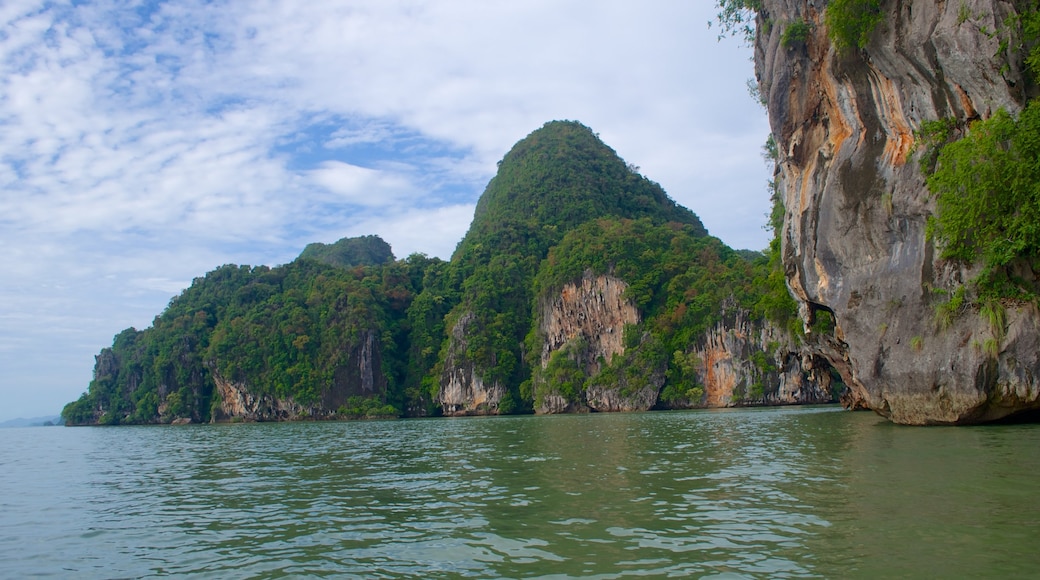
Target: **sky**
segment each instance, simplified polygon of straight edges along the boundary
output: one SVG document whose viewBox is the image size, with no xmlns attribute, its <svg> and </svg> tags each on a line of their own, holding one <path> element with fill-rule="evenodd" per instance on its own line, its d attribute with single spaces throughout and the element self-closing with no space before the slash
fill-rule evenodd
<svg viewBox="0 0 1040 580">
<path fill-rule="evenodd" d="M 511 146 L 550 120 L 578 120 L 700 218 L 712 234 L 734 248 L 765 249 L 769 170 L 760 153 L 769 131 L 765 112 L 748 93 L 751 50 L 740 39 L 717 39 L 714 3 L 707 0 L 522 0 L 171 0 L 3 0 L 0 14 L 0 419 L 53 415 L 87 389 L 96 354 L 126 327 L 145 328 L 190 281 L 226 263 L 272 266 L 292 261 L 309 242 L 333 242 L 343 237 L 376 234 L 388 241 L 399 259 L 416 252 L 448 259 L 466 231 L 477 200 Z"/>
</svg>

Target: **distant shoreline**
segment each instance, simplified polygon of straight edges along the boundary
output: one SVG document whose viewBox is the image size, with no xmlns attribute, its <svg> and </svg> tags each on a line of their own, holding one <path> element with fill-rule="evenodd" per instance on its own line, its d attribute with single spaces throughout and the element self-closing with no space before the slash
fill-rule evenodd
<svg viewBox="0 0 1040 580">
<path fill-rule="evenodd" d="M 0 422 L 0 428 L 27 427 L 58 426 L 63 426 L 64 422 L 61 420 L 61 415 L 54 415 L 31 418 L 18 418 Z"/>
</svg>

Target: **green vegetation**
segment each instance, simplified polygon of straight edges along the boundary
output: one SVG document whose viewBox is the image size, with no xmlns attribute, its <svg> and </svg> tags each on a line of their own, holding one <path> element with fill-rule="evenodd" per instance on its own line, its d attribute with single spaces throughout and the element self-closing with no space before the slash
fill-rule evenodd
<svg viewBox="0 0 1040 580">
<path fill-rule="evenodd" d="M 196 422 L 210 420 L 219 404 L 215 394 L 215 377 L 246 385 L 253 395 L 290 399 L 305 407 L 317 409 L 360 393 L 361 385 L 351 383 L 345 370 L 356 366 L 365 342 L 372 339 L 380 348 L 383 383 L 369 397 L 394 406 L 399 414 L 405 400 L 400 388 L 404 362 L 396 346 L 408 328 L 405 313 L 428 261 L 419 256 L 381 266 L 369 265 L 341 268 L 302 258 L 278 268 L 225 265 L 196 280 L 143 332 L 130 328 L 117 335 L 112 346 L 101 352 L 88 392 L 62 412 L 70 423 L 153 423 L 188 417 Z"/>
<path fill-rule="evenodd" d="M 626 296 L 637 306 L 643 317 L 641 325 L 627 325 L 624 330 L 625 354 L 602 364 L 598 374 L 584 374 L 589 358 L 585 342 L 567 345 L 567 355 L 556 352 L 546 369 L 535 368 L 529 388 L 536 403 L 546 394 L 559 389 L 559 372 L 569 372 L 566 383 L 580 387 L 565 394 L 577 402 L 579 392 L 591 385 L 620 385 L 622 393 L 630 394 L 651 386 L 656 377 L 666 376 L 673 384 L 693 384 L 696 368 L 685 351 L 730 311 L 755 309 L 761 300 L 770 274 L 769 260 L 760 253 L 750 258 L 723 245 L 718 239 L 703 235 L 697 226 L 677 223 L 655 224 L 649 217 L 636 220 L 602 219 L 584 224 L 570 232 L 549 252 L 534 280 L 535 296 L 555 295 L 566 284 L 580 280 L 586 272 L 596 276 L 610 274 L 628 282 Z M 527 352 L 540 352 L 541 338 L 536 321 L 527 337 Z M 568 362 L 565 369 L 561 365 L 565 355 Z M 680 397 L 674 390 L 668 396 Z"/>
<path fill-rule="evenodd" d="M 763 318 L 790 321 L 797 313 L 784 285 L 777 241 L 769 254 L 733 250 L 708 235 L 697 216 L 674 203 L 657 184 L 640 175 L 584 125 L 567 121 L 547 124 L 521 141 L 507 154 L 477 206 L 473 223 L 450 262 L 415 255 L 395 261 L 387 244 L 375 236 L 309 245 L 296 261 L 275 268 L 225 265 L 192 282 L 146 330 L 126 329 L 97 358 L 94 378 L 84 396 L 64 408 L 64 419 L 71 424 L 163 423 L 186 418 L 196 422 L 225 419 L 220 393 L 230 388 L 245 390 L 253 401 L 293 405 L 295 417 L 319 419 L 430 415 L 439 412 L 437 399 L 444 374 L 458 367 L 471 368 L 485 383 L 498 382 L 509 390 L 497 412 L 528 412 L 552 394 L 579 406 L 589 385 L 619 386 L 623 395 L 659 387 L 667 377 L 666 401 L 700 401 L 705 391 L 695 383 L 698 362 L 690 349 L 709 328 L 739 308 Z M 640 309 L 642 323 L 624 328 L 625 352 L 610 361 L 590 361 L 587 341 L 576 337 L 541 366 L 537 303 L 589 272 L 616 275 L 628 284 L 626 296 Z M 773 219 L 782 220 L 782 206 Z"/>
<path fill-rule="evenodd" d="M 721 30 L 719 38 L 737 34 L 741 36 L 749 45 L 755 38 L 755 21 L 757 13 L 761 10 L 761 0 L 716 0 L 716 6 L 719 11 L 716 17 L 716 21 L 719 25 Z"/>
<path fill-rule="evenodd" d="M 937 302 L 935 306 L 935 320 L 937 325 L 940 330 L 947 330 L 953 323 L 966 306 L 966 286 L 961 286 L 951 293 L 947 293 L 940 291 L 936 293 L 943 293 L 949 295 L 949 300 L 942 302 Z"/>
<path fill-rule="evenodd" d="M 312 243 L 308 245 L 300 255 L 300 259 L 309 259 L 335 266 L 348 267 L 363 265 L 382 265 L 393 261 L 394 257 L 390 247 L 387 243 L 377 236 L 365 236 L 354 238 L 344 238 L 332 244 Z"/>
<path fill-rule="evenodd" d="M 781 46 L 788 48 L 803 44 L 808 40 L 812 30 L 810 24 L 804 20 L 800 19 L 786 24 L 781 35 Z"/>
<path fill-rule="evenodd" d="M 837 49 L 843 51 L 859 48 L 865 48 L 871 35 L 876 28 L 885 18 L 884 12 L 881 8 L 881 0 L 832 0 L 828 3 L 824 16 L 824 20 L 827 27 L 829 36 Z"/>
<path fill-rule="evenodd" d="M 1032 99 L 1016 117 L 1001 108 L 988 118 L 964 126 L 953 119 L 941 119 L 923 122 L 912 153 L 923 150 L 919 165 L 927 177 L 928 188 L 936 200 L 936 213 L 928 221 L 927 234 L 939 244 L 941 258 L 979 267 L 979 275 L 948 294 L 949 299 L 935 305 L 937 325 L 942 329 L 949 328 L 960 313 L 973 308 L 988 321 L 992 332 L 983 345 L 984 351 L 995 357 L 1006 332 L 1006 304 L 1040 301 L 1036 272 L 1040 270 L 1040 157 L 1040 99 Z M 1035 7 L 1006 22 L 1006 26 L 1020 26 L 1021 35 L 1010 29 L 1001 32 L 1006 38 L 1023 38 L 1021 47 L 1026 53 L 1025 64 L 1035 83 L 1040 76 L 1040 12 Z M 1009 45 L 1005 39 L 1001 52 Z"/>
<path fill-rule="evenodd" d="M 980 314 L 988 321 L 993 338 L 998 344 L 1002 342 L 1006 335 L 1007 329 L 1007 319 L 1005 306 L 996 300 L 987 300 L 980 305 Z"/>
<path fill-rule="evenodd" d="M 987 356 L 993 359 L 996 359 L 999 353 L 1000 347 L 1000 341 L 993 337 L 985 338 L 979 347 Z"/>
<path fill-rule="evenodd" d="M 811 328 L 811 333 L 822 336 L 833 336 L 836 326 L 836 322 L 833 313 L 827 310 L 821 309 L 817 309 L 814 313 Z"/>
<path fill-rule="evenodd" d="M 923 348 L 923 338 L 920 336 L 913 336 L 910 341 L 910 348 L 916 352 L 920 352 Z"/>
<path fill-rule="evenodd" d="M 885 18 L 885 14 L 881 7 L 881 0 L 829 0 L 824 15 L 824 21 L 827 27 L 829 37 L 840 52 L 866 47 L 872 33 Z M 717 13 L 716 22 L 720 28 L 720 38 L 735 35 L 742 37 L 749 44 L 754 41 L 756 32 L 755 21 L 762 8 L 761 0 L 716 0 Z M 811 33 L 811 24 L 803 19 L 787 23 L 781 36 L 781 45 L 786 48 L 806 41 Z M 770 26 L 768 19 L 764 24 Z"/>
<path fill-rule="evenodd" d="M 936 197 L 937 214 L 929 223 L 929 233 L 942 244 L 942 258 L 982 264 L 983 271 L 975 282 L 982 298 L 1006 298 L 1035 299 L 1038 293 L 1033 281 L 1016 274 L 1016 266 L 1040 268 L 1040 163 L 1040 101 L 1033 100 L 1016 119 L 1001 109 L 989 119 L 972 124 L 966 137 L 941 147 L 935 172 L 928 177 L 928 187 Z"/>
<path fill-rule="evenodd" d="M 534 383 L 540 386 L 533 394 L 535 407 L 542 407 L 547 396 L 553 395 L 561 398 L 570 405 L 582 402 L 580 396 L 585 384 L 586 377 L 583 368 L 587 345 L 585 340 L 577 336 L 551 355 L 545 368 L 536 367 Z"/>
<path fill-rule="evenodd" d="M 1022 29 L 1022 36 L 1026 42 L 1032 44 L 1032 47 L 1025 59 L 1025 64 L 1028 70 L 1032 72 L 1034 82 L 1040 81 L 1040 10 L 1034 9 L 1021 15 L 1020 21 Z"/>
<path fill-rule="evenodd" d="M 380 404 L 379 400 L 375 398 L 367 398 L 359 396 L 351 396 L 348 401 L 337 409 L 337 415 L 344 418 L 361 419 L 394 418 L 400 416 L 400 410 L 389 404 Z"/>
<path fill-rule="evenodd" d="M 498 172 L 478 202 L 471 228 L 456 250 L 442 285 L 428 288 L 418 300 L 448 306 L 445 331 L 467 314 L 473 316 L 466 339 L 465 360 L 473 363 L 485 381 L 510 385 L 512 399 L 518 403 L 518 410 L 530 408 L 531 398 L 522 396 L 518 387 L 530 378 L 530 365 L 524 364 L 521 347 L 532 325 L 532 306 L 535 296 L 531 284 L 541 262 L 568 232 L 590 221 L 605 218 L 647 219 L 656 224 L 674 222 L 688 226 L 695 235 L 707 234 L 698 217 L 669 198 L 659 185 L 645 178 L 628 165 L 589 128 L 573 121 L 559 121 L 546 124 L 516 144 L 500 163 Z M 447 347 L 445 333 L 439 342 L 431 335 L 423 348 L 443 353 Z M 419 376 L 439 373 L 429 357 L 416 370 Z M 430 396 L 435 396 L 435 381 L 427 381 Z"/>
<path fill-rule="evenodd" d="M 972 15 L 970 9 L 964 0 L 962 0 L 960 4 L 958 9 L 958 13 L 957 22 L 958 26 L 963 24 L 969 20 Z"/>
</svg>

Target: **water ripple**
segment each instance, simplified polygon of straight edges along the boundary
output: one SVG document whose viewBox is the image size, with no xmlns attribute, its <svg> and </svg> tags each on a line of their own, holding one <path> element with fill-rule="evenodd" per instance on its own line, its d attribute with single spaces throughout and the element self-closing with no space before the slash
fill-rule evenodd
<svg viewBox="0 0 1040 580">
<path fill-rule="evenodd" d="M 0 563 L 6 576 L 128 578 L 175 576 L 222 578 L 344 577 L 348 578 L 467 577 L 617 578 L 627 576 L 762 577 L 778 578 L 963 573 L 985 570 L 1020 575 L 1039 563 L 1032 547 L 1040 518 L 1030 499 L 1036 496 L 1040 429 L 1011 427 L 985 431 L 895 430 L 871 417 L 824 409 L 774 410 L 348 423 L 270 424 L 148 428 L 3 430 L 0 451 Z"/>
</svg>

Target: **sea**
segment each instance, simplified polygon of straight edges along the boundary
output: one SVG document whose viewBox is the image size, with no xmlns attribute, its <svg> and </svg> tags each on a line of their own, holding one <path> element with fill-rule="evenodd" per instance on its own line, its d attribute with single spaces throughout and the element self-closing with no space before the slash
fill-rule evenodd
<svg viewBox="0 0 1040 580">
<path fill-rule="evenodd" d="M 0 429 L 0 577 L 7 578 L 854 578 L 1022 578 L 1040 575 L 1040 424 L 963 427 L 902 427 L 874 415 L 825 406 L 637 413 L 361 421 L 81 428 L 41 427 Z"/>
</svg>

